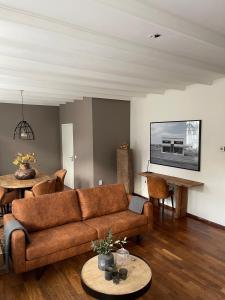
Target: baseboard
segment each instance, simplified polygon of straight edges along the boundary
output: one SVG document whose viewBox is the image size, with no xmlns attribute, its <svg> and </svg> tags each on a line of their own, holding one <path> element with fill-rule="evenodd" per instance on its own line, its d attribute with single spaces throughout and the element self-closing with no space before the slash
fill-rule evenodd
<svg viewBox="0 0 225 300">
<path fill-rule="evenodd" d="M 217 228 L 225 230 L 225 226 L 208 220 L 197 216 L 189 213 L 186 213 L 186 216 L 190 218 L 194 219 L 211 226 Z M 132 194 L 140 197 L 141 197 L 145 199 L 149 199 L 148 198 L 136 193 L 134 193 Z M 165 204 L 166 209 L 173 210 L 175 209 L 173 208 L 172 207 Z"/>
<path fill-rule="evenodd" d="M 194 219 L 209 225 L 213 227 L 225 230 L 225 226 L 214 222 L 208 220 L 197 216 L 189 213 L 186 213 L 186 216 L 190 218 Z"/>
</svg>

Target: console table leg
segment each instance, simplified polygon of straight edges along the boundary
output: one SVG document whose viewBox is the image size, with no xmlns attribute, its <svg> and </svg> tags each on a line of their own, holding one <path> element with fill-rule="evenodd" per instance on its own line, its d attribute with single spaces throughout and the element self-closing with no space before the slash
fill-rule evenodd
<svg viewBox="0 0 225 300">
<path fill-rule="evenodd" d="M 181 186 L 177 186 L 176 189 L 175 198 L 176 196 L 176 203 L 175 216 L 176 220 L 178 218 L 184 217 L 186 216 L 187 208 L 188 195 L 188 191 L 187 187 Z"/>
</svg>

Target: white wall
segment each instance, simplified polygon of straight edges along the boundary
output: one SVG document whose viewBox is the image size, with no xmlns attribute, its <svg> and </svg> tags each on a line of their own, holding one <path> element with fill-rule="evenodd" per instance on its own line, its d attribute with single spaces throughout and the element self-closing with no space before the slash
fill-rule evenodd
<svg viewBox="0 0 225 300">
<path fill-rule="evenodd" d="M 179 169 L 170 167 L 155 165 L 151 165 L 151 171 L 171 175 L 203 182 L 205 187 L 189 188 L 188 212 L 192 214 L 220 224 L 225 225 L 225 152 L 220 151 L 220 146 L 225 145 L 225 78 L 214 82 L 212 86 L 200 85 L 194 85 L 187 87 L 186 91 L 169 90 L 163 95 L 149 95 L 143 99 L 132 99 L 131 104 L 131 147 L 134 151 L 134 157 L 135 173 L 142 171 L 146 171 L 147 162 L 150 155 L 150 122 L 157 121 L 179 120 L 198 119 L 202 119 L 202 139 L 201 162 L 201 171 L 199 172 Z M 147 186 L 143 177 L 135 175 L 135 192 L 147 197 Z"/>
</svg>

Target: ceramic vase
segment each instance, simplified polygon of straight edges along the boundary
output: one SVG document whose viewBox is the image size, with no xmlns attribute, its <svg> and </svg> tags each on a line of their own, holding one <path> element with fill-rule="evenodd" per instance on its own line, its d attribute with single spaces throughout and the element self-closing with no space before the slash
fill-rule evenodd
<svg viewBox="0 0 225 300">
<path fill-rule="evenodd" d="M 35 178 L 36 173 L 34 169 L 31 168 L 29 163 L 25 163 L 21 164 L 19 169 L 15 172 L 15 175 L 14 173 L 16 179 L 21 180 L 31 179 Z"/>
</svg>

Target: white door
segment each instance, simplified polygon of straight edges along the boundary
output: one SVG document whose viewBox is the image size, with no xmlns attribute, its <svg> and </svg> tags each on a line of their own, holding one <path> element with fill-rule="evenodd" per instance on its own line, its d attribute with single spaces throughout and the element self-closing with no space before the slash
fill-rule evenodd
<svg viewBox="0 0 225 300">
<path fill-rule="evenodd" d="M 74 188 L 74 153 L 73 134 L 73 126 L 72 122 L 67 124 L 62 124 L 62 157 L 63 169 L 67 169 L 67 172 L 64 183 L 67 187 Z"/>
</svg>

